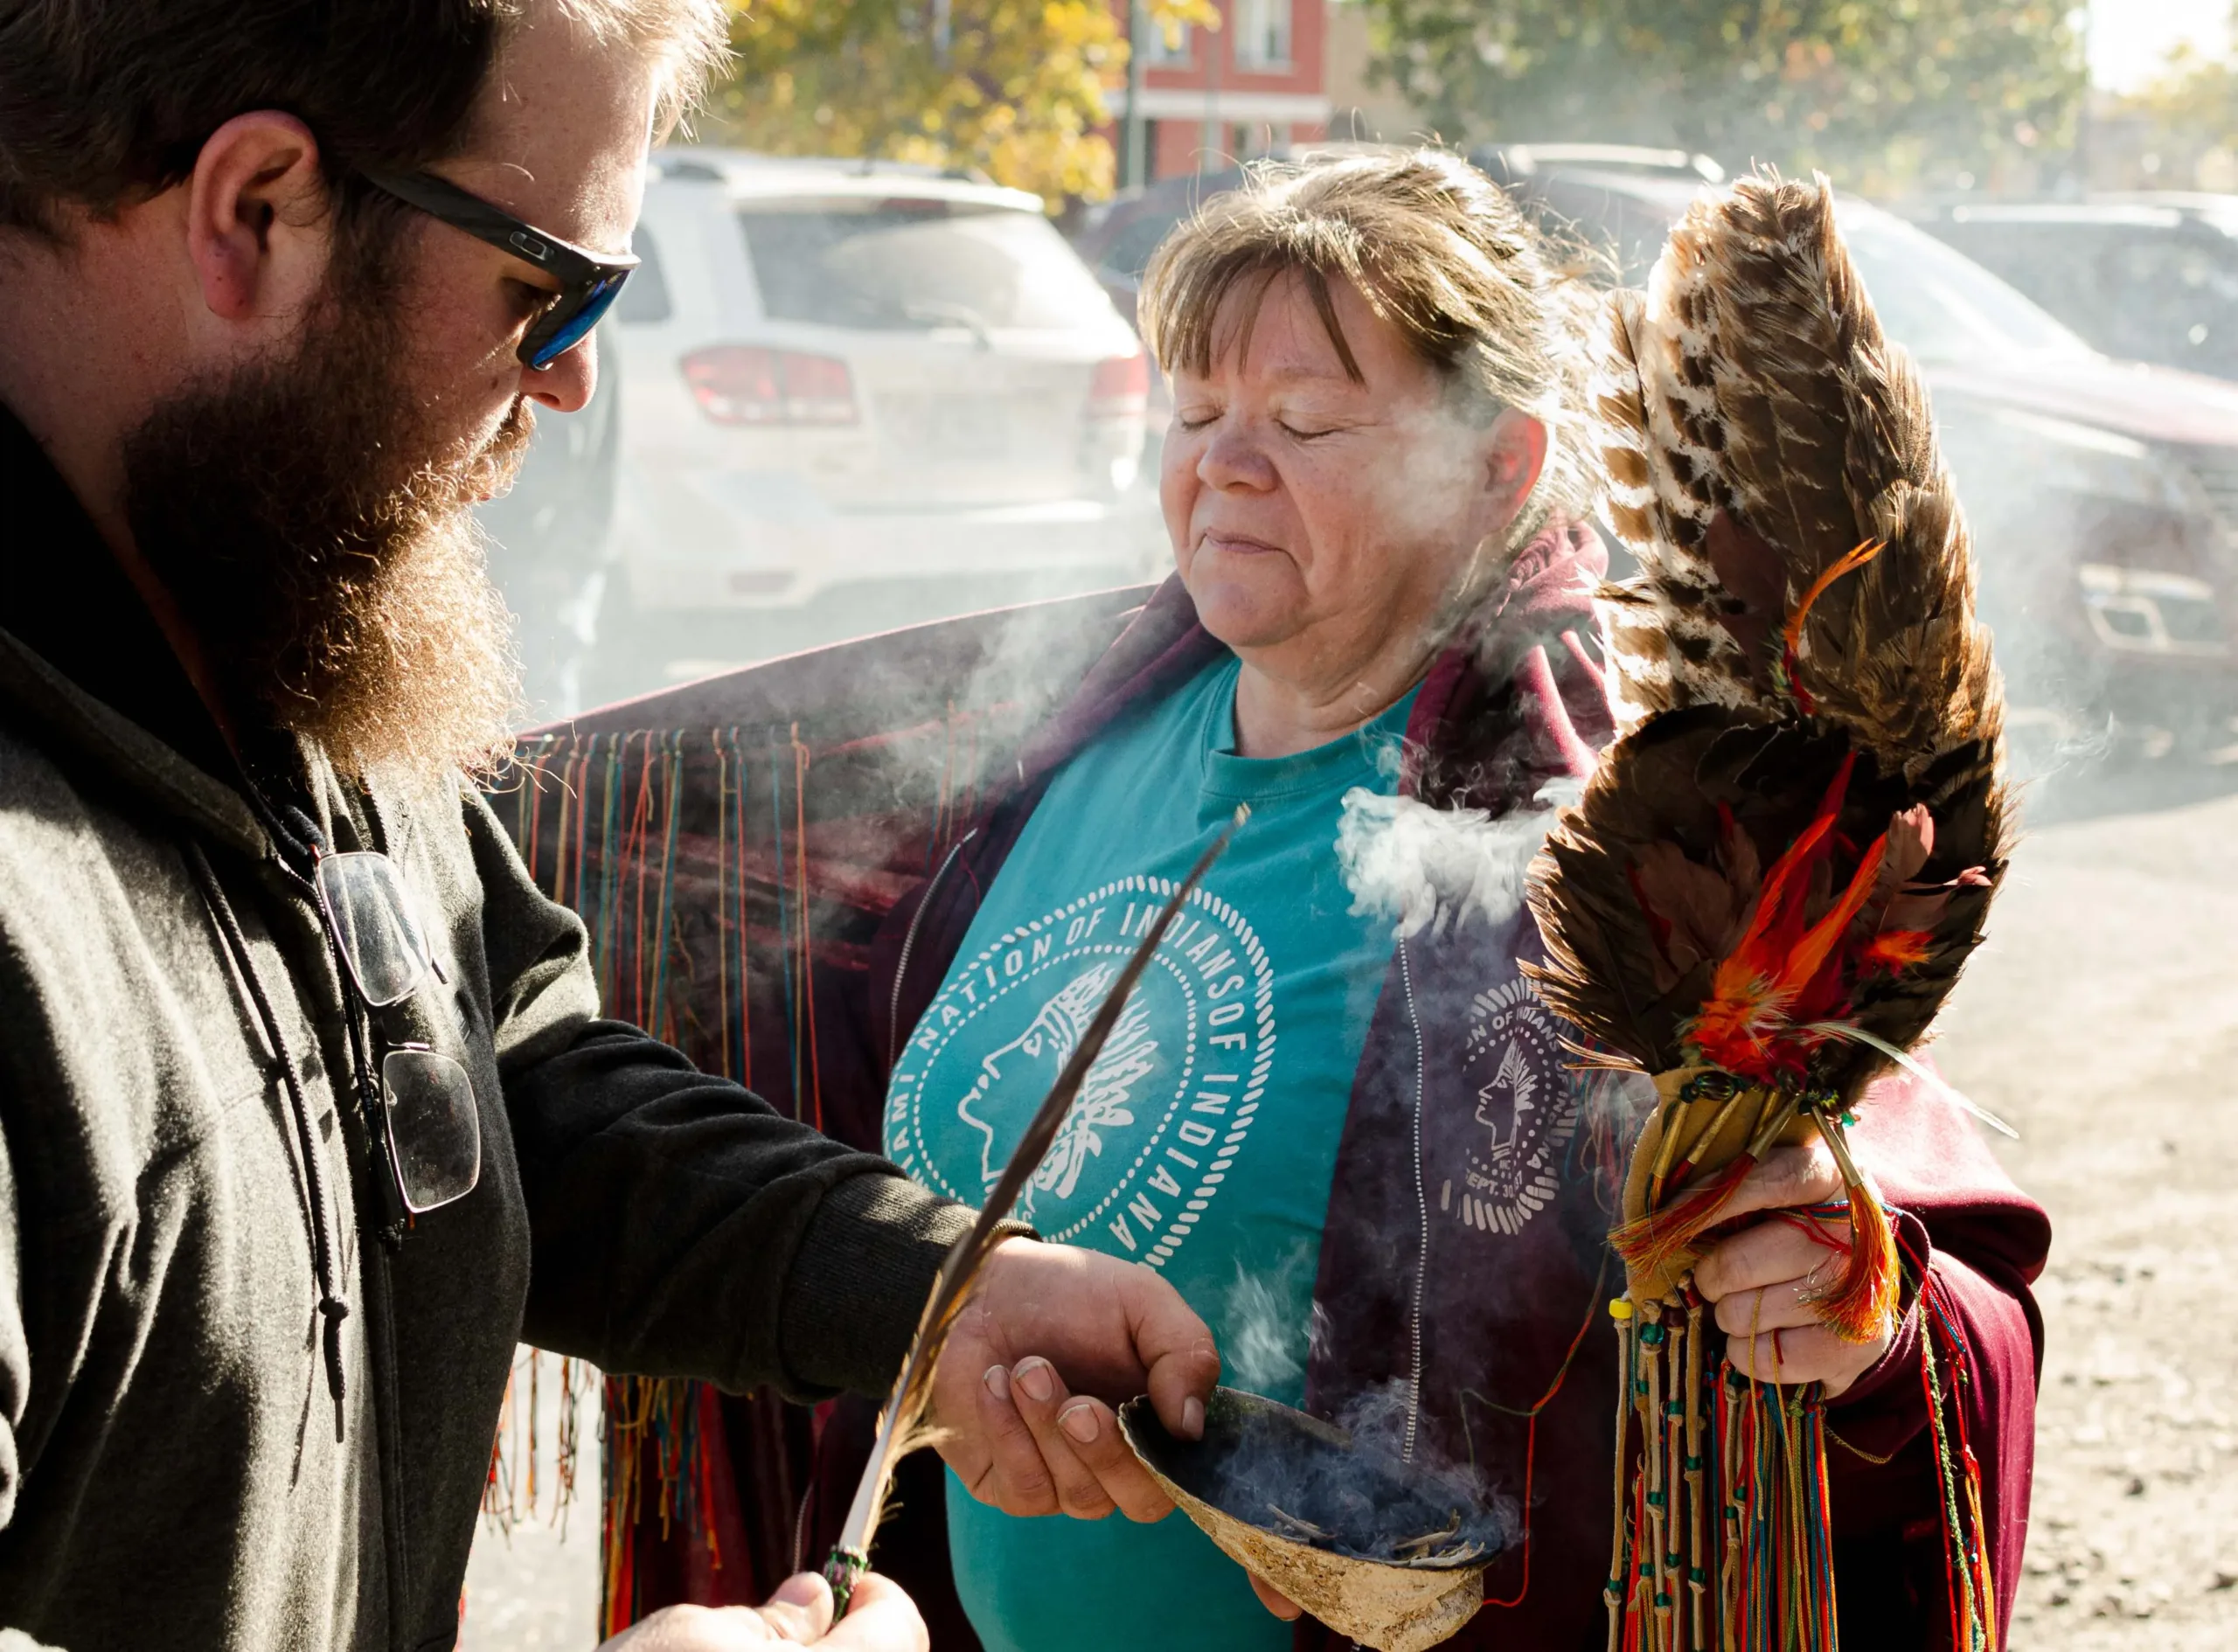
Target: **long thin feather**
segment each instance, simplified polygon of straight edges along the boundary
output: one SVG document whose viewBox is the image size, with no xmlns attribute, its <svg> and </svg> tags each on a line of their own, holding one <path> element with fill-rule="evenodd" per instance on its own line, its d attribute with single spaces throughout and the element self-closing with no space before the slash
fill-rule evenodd
<svg viewBox="0 0 2238 1652">
<path fill-rule="evenodd" d="M 1831 1037 L 1865 1044 L 1888 1059 L 1967 1113 L 2010 1140 L 2020 1141 L 2020 1134 L 2015 1128 L 1963 1093 L 1906 1052 L 1867 1031 L 1845 1023 L 1821 1022 L 1811 1024 L 1807 1030 Z"/>
<path fill-rule="evenodd" d="M 868 1568 L 870 1547 L 883 1514 L 893 1473 L 902 1458 L 935 1436 L 927 1421 L 939 1360 L 949 1335 L 1027 1182 L 1046 1157 L 1089 1072 L 1177 913 L 1234 836 L 1247 812 L 1240 809 L 1234 821 L 1206 848 L 1144 935 L 1017 1144 L 970 1230 L 953 1245 L 942 1264 L 887 1406 L 844 1525 L 825 1568 L 838 1614 L 844 1615 L 853 1583 Z"/>
</svg>

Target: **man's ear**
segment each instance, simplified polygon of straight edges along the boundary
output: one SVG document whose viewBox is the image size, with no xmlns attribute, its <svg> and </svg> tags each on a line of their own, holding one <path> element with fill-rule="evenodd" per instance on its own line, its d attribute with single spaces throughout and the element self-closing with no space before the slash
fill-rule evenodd
<svg viewBox="0 0 2238 1652">
<path fill-rule="evenodd" d="M 186 232 L 188 249 L 208 311 L 224 321 L 243 323 L 299 312 L 310 303 L 324 281 L 332 247 L 330 191 L 320 166 L 317 142 L 303 122 L 281 111 L 260 111 L 236 116 L 218 128 L 204 144 L 188 184 Z"/>
</svg>

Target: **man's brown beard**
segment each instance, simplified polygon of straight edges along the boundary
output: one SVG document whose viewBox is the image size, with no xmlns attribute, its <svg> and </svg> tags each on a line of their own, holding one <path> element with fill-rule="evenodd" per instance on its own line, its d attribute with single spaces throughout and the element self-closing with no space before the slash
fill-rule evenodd
<svg viewBox="0 0 2238 1652">
<path fill-rule="evenodd" d="M 420 781 L 485 769 L 503 755 L 518 692 L 507 614 L 489 577 L 470 505 L 508 482 L 534 429 L 526 401 L 518 402 L 496 435 L 469 451 L 439 452 L 400 371 L 408 351 L 392 288 L 323 304 L 293 359 L 241 368 L 218 383 L 191 387 L 155 407 L 125 443 L 126 506 L 137 547 L 188 621 L 232 715 L 297 732 L 319 742 L 340 773 L 360 780 L 379 771 Z"/>
</svg>

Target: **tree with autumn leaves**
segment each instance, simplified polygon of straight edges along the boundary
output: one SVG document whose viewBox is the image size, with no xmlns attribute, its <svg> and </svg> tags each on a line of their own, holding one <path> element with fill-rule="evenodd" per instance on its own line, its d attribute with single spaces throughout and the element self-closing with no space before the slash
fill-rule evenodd
<svg viewBox="0 0 2238 1652">
<path fill-rule="evenodd" d="M 2157 76 L 2123 97 L 2109 100 L 2101 112 L 2102 131 L 2094 139 L 2091 170 L 2095 184 L 2119 188 L 2152 187 L 2226 191 L 2238 187 L 2238 16 L 2234 16 L 2233 26 L 2218 50 L 2186 43 L 2170 54 Z"/>
<path fill-rule="evenodd" d="M 774 154 L 866 156 L 972 169 L 1050 201 L 1109 194 L 1116 170 L 1104 89 L 1123 80 L 1128 49 L 1123 29 L 1104 0 L 733 0 L 735 71 L 699 124 L 700 138 Z M 1153 25 L 1219 24 L 1207 0 L 1151 0 Z"/>
<path fill-rule="evenodd" d="M 1955 184 L 2048 184 L 2071 160 L 2086 77 L 2071 0 L 1343 0 L 1368 10 L 1377 72 L 1421 112 L 1418 126 L 1464 143 L 1492 139 L 1628 142 L 1708 151 L 1732 163 L 1824 168 L 1847 186 L 1873 191 Z M 772 153 L 874 156 L 974 169 L 1057 203 L 1109 193 L 1116 168 L 1105 91 L 1124 79 L 1128 42 L 1109 0 L 732 0 L 736 71 L 700 125 L 703 138 Z M 1220 24 L 1210 0 L 1143 0 L 1154 26 Z"/>
<path fill-rule="evenodd" d="M 1602 141 L 1687 148 L 1741 166 L 1760 159 L 1791 169 L 1821 166 L 1849 187 L 1879 191 L 2025 173 L 2047 183 L 2070 155 L 2087 75 L 2071 0 L 1366 0 L 1379 73 L 1422 110 L 1426 123 L 1453 141 Z"/>
</svg>

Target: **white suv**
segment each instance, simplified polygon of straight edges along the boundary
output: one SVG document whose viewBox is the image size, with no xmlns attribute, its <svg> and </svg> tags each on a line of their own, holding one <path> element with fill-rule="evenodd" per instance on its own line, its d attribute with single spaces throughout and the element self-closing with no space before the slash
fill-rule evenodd
<svg viewBox="0 0 2238 1652">
<path fill-rule="evenodd" d="M 1164 552 L 1152 489 L 1140 476 L 1150 369 L 1135 335 L 1031 195 L 897 163 L 782 159 L 689 147 L 657 154 L 634 246 L 644 262 L 619 300 L 602 346 L 621 354 L 622 468 L 608 621 L 637 646 L 665 649 L 671 677 L 740 656 L 742 631 L 764 639 L 749 657 L 932 616 L 1142 580 Z"/>
</svg>

